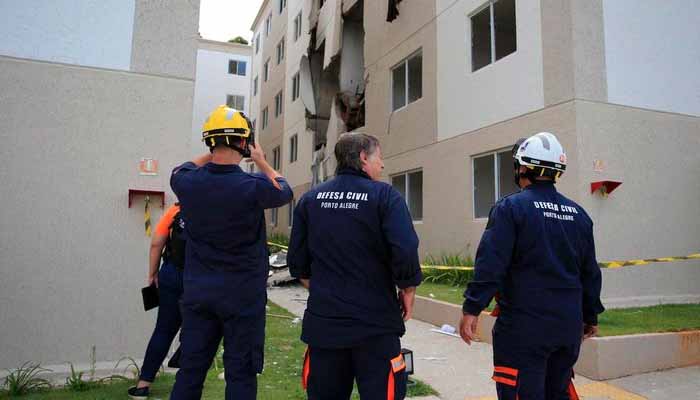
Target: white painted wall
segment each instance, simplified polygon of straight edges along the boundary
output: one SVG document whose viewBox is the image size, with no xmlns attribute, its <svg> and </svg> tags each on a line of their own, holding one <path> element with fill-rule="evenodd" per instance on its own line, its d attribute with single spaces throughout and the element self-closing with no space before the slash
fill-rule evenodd
<svg viewBox="0 0 700 400">
<path fill-rule="evenodd" d="M 695 115 L 700 115 L 700 47 L 698 40 L 700 36 L 700 2 L 693 0 L 605 0 L 604 5 L 605 47 L 607 71 L 608 102 L 646 108 Z"/>
<path fill-rule="evenodd" d="M 475 72 L 471 72 L 471 32 L 469 15 L 484 4 L 484 0 L 460 0 L 453 4 L 453 0 L 437 0 L 437 25 L 437 87 L 438 140 L 443 140 L 461 134 L 541 108 L 544 104 L 540 1 L 516 1 L 517 51 Z"/>
<path fill-rule="evenodd" d="M 127 206 L 128 188 L 166 191 L 166 207 L 175 201 L 169 186 L 170 170 L 188 158 L 189 130 L 192 106 L 193 81 L 188 80 L 0 57 L 0 111 L 0 159 L 4 160 L 0 174 L 0 369 L 17 367 L 27 360 L 48 365 L 89 360 L 91 346 L 96 345 L 97 360 L 116 360 L 125 355 L 142 358 L 157 314 L 143 311 L 139 290 L 145 283 L 150 238 L 144 235 L 144 197 L 136 198 L 131 208 Z M 143 156 L 159 160 L 158 176 L 139 176 L 138 163 Z M 154 225 L 163 211 L 153 198 L 150 214 Z"/>
<path fill-rule="evenodd" d="M 308 20 L 310 5 L 309 0 L 288 0 L 287 7 L 287 31 L 285 35 L 286 45 L 286 55 L 284 93 L 285 100 L 284 119 L 284 129 L 282 149 L 282 168 L 285 176 L 293 187 L 311 182 L 311 166 L 313 151 L 313 133 L 306 129 L 305 108 L 300 97 L 292 102 L 292 77 L 299 71 L 300 59 L 306 52 L 310 38 Z M 293 135 L 298 135 L 298 142 L 297 161 L 290 163 L 290 140 Z M 302 11 L 302 34 L 295 42 L 294 38 L 294 18 Z"/>
<path fill-rule="evenodd" d="M 197 62 L 193 113 L 192 128 L 192 151 L 196 154 L 201 153 L 204 148 L 201 139 L 201 128 L 208 114 L 219 105 L 226 104 L 226 94 L 245 96 L 245 107 L 243 111 L 247 114 L 250 107 L 251 91 L 251 56 L 238 53 L 232 48 L 231 53 L 201 49 L 197 50 Z M 227 73 L 229 60 L 246 61 L 246 76 L 241 76 Z"/>
<path fill-rule="evenodd" d="M 130 66 L 135 6 L 134 0 L 34 0 L 30 1 L 0 0 L 0 55 L 98 67 L 128 70 Z"/>
</svg>

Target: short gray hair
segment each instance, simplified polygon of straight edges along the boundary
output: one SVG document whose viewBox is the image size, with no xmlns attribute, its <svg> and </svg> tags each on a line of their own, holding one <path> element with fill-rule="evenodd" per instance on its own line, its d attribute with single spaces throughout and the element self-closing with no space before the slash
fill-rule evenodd
<svg viewBox="0 0 700 400">
<path fill-rule="evenodd" d="M 375 153 L 376 149 L 380 146 L 379 140 L 375 137 L 364 133 L 354 132 L 349 132 L 341 135 L 336 144 L 334 151 L 337 162 L 336 173 L 342 169 L 352 169 L 358 171 L 362 171 L 362 163 L 360 157 L 361 152 L 364 151 L 368 157 Z"/>
</svg>

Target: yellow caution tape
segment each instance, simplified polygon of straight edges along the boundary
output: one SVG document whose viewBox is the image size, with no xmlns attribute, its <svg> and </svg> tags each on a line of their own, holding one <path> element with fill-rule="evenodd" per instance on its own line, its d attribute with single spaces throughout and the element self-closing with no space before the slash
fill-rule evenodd
<svg viewBox="0 0 700 400">
<path fill-rule="evenodd" d="M 688 260 L 693 259 L 700 259 L 700 253 L 695 253 L 685 256 L 668 257 L 664 257 L 645 259 L 631 260 L 625 261 L 618 261 L 602 262 L 598 264 L 602 268 L 618 268 L 627 266 L 631 266 L 646 265 L 651 263 L 668 262 L 672 262 Z"/>
<path fill-rule="evenodd" d="M 149 206 L 150 202 L 150 197 L 146 196 L 145 200 L 144 221 L 145 233 L 147 237 L 151 237 L 151 219 Z"/>
<path fill-rule="evenodd" d="M 607 268 L 611 269 L 629 266 L 647 265 L 651 263 L 680 261 L 694 259 L 700 259 L 700 253 L 694 253 L 686 256 L 654 258 L 646 259 L 641 259 L 622 261 L 616 261 L 602 262 L 598 264 L 601 268 Z M 421 265 L 421 269 L 448 270 L 456 270 L 473 271 L 475 267 L 467 266 L 454 266 L 432 265 Z M 267 242 L 268 245 L 278 247 L 288 251 L 288 247 L 283 245 L 271 242 Z"/>
</svg>

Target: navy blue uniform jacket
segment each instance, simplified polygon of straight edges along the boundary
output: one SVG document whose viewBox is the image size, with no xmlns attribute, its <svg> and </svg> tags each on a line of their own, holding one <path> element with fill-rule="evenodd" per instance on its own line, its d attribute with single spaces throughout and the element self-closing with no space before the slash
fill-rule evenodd
<svg viewBox="0 0 700 400">
<path fill-rule="evenodd" d="M 402 196 L 388 184 L 371 180 L 366 174 L 352 170 L 340 170 L 337 177 L 308 191 L 300 200 L 295 210 L 288 257 L 291 276 L 310 279 L 310 293 L 303 322 L 302 340 L 310 345 L 326 348 L 345 348 L 358 345 L 370 337 L 388 334 L 404 335 L 405 329 L 396 289 L 420 285 L 422 277 L 417 251 L 418 241 L 408 209 Z"/>
<path fill-rule="evenodd" d="M 181 203 L 181 215 L 186 222 L 185 231 L 187 241 L 183 299 L 185 303 L 216 300 L 225 297 L 232 313 L 243 315 L 264 310 L 266 299 L 266 284 L 269 268 L 264 213 L 264 209 L 282 206 L 290 201 L 293 195 L 285 179 L 276 178 L 283 190 L 276 189 L 265 175 L 244 173 L 238 165 L 222 165 L 209 163 L 199 168 L 189 161 L 174 169 L 171 179 L 171 186 Z"/>
<path fill-rule="evenodd" d="M 592 221 L 581 207 L 557 192 L 552 183 L 536 183 L 497 202 L 491 210 L 488 223 L 478 248 L 475 263 L 475 276 L 465 292 L 464 312 L 478 316 L 498 291 L 500 312 L 494 331 L 506 338 L 523 343 L 541 343 L 555 345 L 573 344 L 581 340 L 583 323 L 597 324 L 597 315 L 605 310 L 600 302 L 601 273 L 595 257 Z"/>
</svg>

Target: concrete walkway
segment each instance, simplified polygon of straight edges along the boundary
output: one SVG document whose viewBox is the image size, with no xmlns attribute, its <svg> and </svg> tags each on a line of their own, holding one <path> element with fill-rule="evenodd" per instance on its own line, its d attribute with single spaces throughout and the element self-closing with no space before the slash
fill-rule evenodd
<svg viewBox="0 0 700 400">
<path fill-rule="evenodd" d="M 414 351 L 415 376 L 430 385 L 439 392 L 441 400 L 496 400 L 495 385 L 491 380 L 492 368 L 492 351 L 490 345 L 479 343 L 468 346 L 459 338 L 444 335 L 430 331 L 434 326 L 420 321 L 412 320 L 407 323 L 407 333 L 402 339 L 402 346 Z M 635 376 L 604 382 L 595 382 L 579 376 L 575 381 L 578 392 L 584 400 L 643 400 L 700 399 L 700 367 L 692 367 Z M 301 317 L 306 307 L 307 291 L 299 286 L 292 286 L 283 288 L 271 288 L 268 292 L 270 300 Z"/>
</svg>

